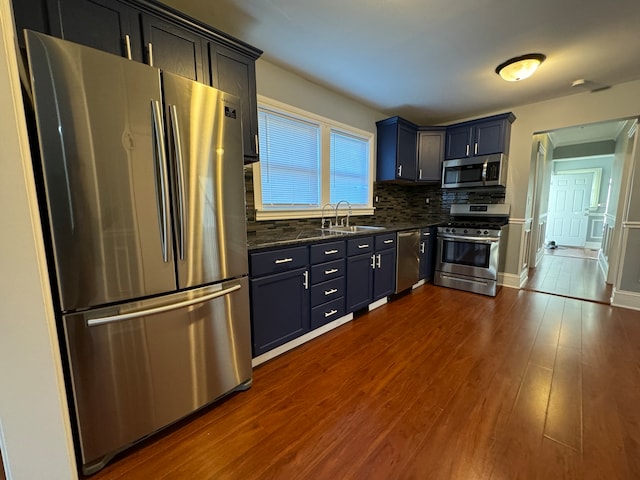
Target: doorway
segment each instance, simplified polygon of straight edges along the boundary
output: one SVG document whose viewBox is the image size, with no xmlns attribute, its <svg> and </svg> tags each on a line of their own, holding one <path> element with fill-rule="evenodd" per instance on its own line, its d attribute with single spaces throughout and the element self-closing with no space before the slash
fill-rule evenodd
<svg viewBox="0 0 640 480">
<path fill-rule="evenodd" d="M 529 254 L 529 277 L 526 289 L 609 304 L 612 287 L 608 270 L 608 252 L 603 251 L 607 237 L 615 227 L 617 204 L 621 186 L 623 157 L 616 153 L 621 150 L 619 143 L 625 143 L 628 139 L 623 134 L 629 123 L 625 120 L 541 132 L 534 136 L 534 145 L 538 144 L 533 193 L 531 242 Z"/>
</svg>

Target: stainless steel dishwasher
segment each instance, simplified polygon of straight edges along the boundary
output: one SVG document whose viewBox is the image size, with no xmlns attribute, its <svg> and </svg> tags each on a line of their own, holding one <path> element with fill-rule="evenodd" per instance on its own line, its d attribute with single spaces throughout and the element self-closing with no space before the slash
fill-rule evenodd
<svg viewBox="0 0 640 480">
<path fill-rule="evenodd" d="M 410 288 L 419 281 L 419 259 L 420 237 L 420 229 L 414 230 L 398 231 L 396 274 L 396 287 L 395 294 Z"/>
</svg>

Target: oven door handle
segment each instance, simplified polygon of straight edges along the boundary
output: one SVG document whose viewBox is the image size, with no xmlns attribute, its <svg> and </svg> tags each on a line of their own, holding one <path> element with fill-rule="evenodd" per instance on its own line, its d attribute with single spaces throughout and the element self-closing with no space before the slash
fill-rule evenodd
<svg viewBox="0 0 640 480">
<path fill-rule="evenodd" d="M 498 243 L 501 237 L 481 237 L 461 236 L 455 235 L 439 234 L 438 237 L 445 239 L 465 242 L 485 244 Z"/>
</svg>

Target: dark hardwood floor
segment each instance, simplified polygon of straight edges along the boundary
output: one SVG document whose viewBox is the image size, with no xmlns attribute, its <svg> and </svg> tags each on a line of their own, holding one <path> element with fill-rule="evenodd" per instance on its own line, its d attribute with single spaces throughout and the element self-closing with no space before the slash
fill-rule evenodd
<svg viewBox="0 0 640 480">
<path fill-rule="evenodd" d="M 540 293 L 504 288 L 494 298 L 438 287 L 428 284 L 255 369 L 252 389 L 235 395 L 171 428 L 129 452 L 91 478 L 96 480 L 117 479 L 465 479 L 639 479 L 640 471 L 640 312 Z"/>
<path fill-rule="evenodd" d="M 609 304 L 611 295 L 612 287 L 606 284 L 604 278 L 597 261 L 588 251 L 584 257 L 579 256 L 580 249 L 573 249 L 568 253 L 561 250 L 552 250 L 545 253 L 536 268 L 529 268 L 529 279 L 524 289 Z"/>
</svg>

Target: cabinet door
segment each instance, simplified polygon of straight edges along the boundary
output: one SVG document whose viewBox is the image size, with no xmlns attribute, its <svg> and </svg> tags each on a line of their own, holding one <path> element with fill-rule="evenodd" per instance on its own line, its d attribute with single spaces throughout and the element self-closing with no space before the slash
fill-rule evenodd
<svg viewBox="0 0 640 480">
<path fill-rule="evenodd" d="M 434 267 L 435 255 L 435 236 L 431 229 L 423 229 L 421 233 L 420 250 L 420 271 L 419 278 L 427 280 L 427 281 L 432 280 Z"/>
<path fill-rule="evenodd" d="M 310 309 L 308 283 L 308 272 L 307 268 L 303 268 L 251 280 L 251 316 L 253 357 L 258 356 L 309 331 L 310 327 Z"/>
<path fill-rule="evenodd" d="M 347 299 L 346 314 L 367 306 L 373 300 L 373 281 L 372 254 L 368 253 L 349 257 L 347 259 Z"/>
<path fill-rule="evenodd" d="M 200 82 L 210 84 L 205 74 L 209 69 L 203 67 L 203 49 L 204 41 L 202 37 L 190 31 L 151 15 L 142 14 L 143 40 L 146 56 L 145 61 L 149 64 L 159 68 Z"/>
<path fill-rule="evenodd" d="M 398 127 L 397 161 L 396 168 L 396 178 L 415 181 L 417 172 L 416 163 L 416 130 L 409 126 L 399 122 Z"/>
<path fill-rule="evenodd" d="M 437 131 L 418 131 L 418 165 L 417 180 L 423 182 L 440 182 L 442 174 L 442 163 L 444 158 L 445 134 L 444 130 Z"/>
<path fill-rule="evenodd" d="M 499 153 L 505 151 L 505 120 L 495 120 L 493 121 L 483 122 L 476 125 L 474 133 L 475 137 L 474 152 L 475 155 L 483 155 Z"/>
<path fill-rule="evenodd" d="M 446 144 L 445 159 L 453 159 L 469 157 L 472 153 L 472 149 L 470 147 L 472 139 L 472 128 L 469 126 L 464 126 L 460 127 L 455 127 L 447 129 L 446 134 Z"/>
<path fill-rule="evenodd" d="M 374 286 L 373 299 L 374 301 L 386 296 L 390 295 L 394 292 L 395 288 L 396 251 L 396 249 L 389 249 L 376 252 L 376 267 L 374 271 Z"/>
<path fill-rule="evenodd" d="M 142 54 L 141 41 L 138 22 L 138 12 L 126 5 L 114 0 L 48 0 L 49 11 L 51 16 L 51 33 L 64 39 L 117 55 L 126 57 L 130 56 L 133 60 L 142 61 Z"/>
<path fill-rule="evenodd" d="M 211 83 L 214 87 L 237 96 L 241 99 L 242 109 L 243 140 L 245 163 L 257 162 L 259 153 L 256 85 L 255 74 L 255 61 L 251 58 L 216 44 L 209 42 L 209 58 Z"/>
</svg>

